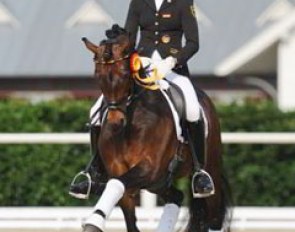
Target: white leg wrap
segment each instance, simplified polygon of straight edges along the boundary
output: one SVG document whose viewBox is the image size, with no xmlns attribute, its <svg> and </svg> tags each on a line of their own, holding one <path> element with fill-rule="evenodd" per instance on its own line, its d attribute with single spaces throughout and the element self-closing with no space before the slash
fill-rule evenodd
<svg viewBox="0 0 295 232">
<path fill-rule="evenodd" d="M 161 217 L 160 222 L 156 231 L 157 232 L 173 232 L 175 225 L 177 222 L 178 217 L 180 210 L 179 206 L 175 205 L 177 204 L 170 203 L 168 205 L 167 203 L 164 207 L 163 213 Z"/>
<path fill-rule="evenodd" d="M 200 119 L 200 107 L 198 99 L 195 91 L 193 86 L 191 82 L 187 77 L 180 75 L 177 74 L 173 72 L 165 77 L 167 79 L 175 84 L 180 87 L 184 96 L 186 105 L 186 119 L 190 122 L 194 122 Z"/>
<path fill-rule="evenodd" d="M 110 179 L 107 183 L 105 190 L 104 190 L 102 195 L 98 201 L 94 208 L 96 210 L 101 210 L 106 216 L 107 219 L 115 206 L 122 197 L 125 191 L 125 187 L 122 182 L 116 179 Z M 87 218 L 84 224 L 90 224 L 99 228 L 104 231 L 105 225 L 105 219 L 101 216 L 97 214 L 93 213 L 90 217 Z"/>
<path fill-rule="evenodd" d="M 83 227 L 87 224 L 95 226 L 101 230 L 104 231 L 105 229 L 105 220 L 101 215 L 95 214 L 91 214 L 86 220 L 83 224 L 82 227 Z"/>
<path fill-rule="evenodd" d="M 108 217 L 111 211 L 122 197 L 124 193 L 125 189 L 125 188 L 124 184 L 120 181 L 116 179 L 110 179 L 107 183 L 106 187 L 102 195 L 99 200 L 95 206 L 95 210 L 99 209 L 101 210 L 105 213 L 106 217 Z"/>
</svg>

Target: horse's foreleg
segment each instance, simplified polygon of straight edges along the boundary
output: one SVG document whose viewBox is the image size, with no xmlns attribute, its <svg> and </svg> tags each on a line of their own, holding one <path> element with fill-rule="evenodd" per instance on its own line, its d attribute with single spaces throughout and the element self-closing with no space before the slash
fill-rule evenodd
<svg viewBox="0 0 295 232">
<path fill-rule="evenodd" d="M 149 163 L 145 161 L 143 161 L 133 167 L 124 174 L 114 179 L 109 180 L 103 193 L 96 205 L 93 214 L 89 217 L 87 219 L 84 224 L 84 228 L 83 232 L 96 232 L 103 231 L 105 224 L 105 220 L 109 215 L 114 207 L 123 196 L 125 189 L 139 189 L 145 186 L 149 181 L 150 174 Z M 97 231 L 93 230 L 93 227 L 96 227 Z"/>
<path fill-rule="evenodd" d="M 136 221 L 135 208 L 135 202 L 134 195 L 127 194 L 126 193 L 120 201 L 119 204 L 122 209 L 125 219 L 127 230 L 129 232 L 139 232 L 139 230 L 136 225 Z"/>
<path fill-rule="evenodd" d="M 176 225 L 180 209 L 183 199 L 183 193 L 172 186 L 170 188 L 166 190 L 162 193 L 160 195 L 166 203 L 164 207 L 163 213 L 161 217 L 160 222 L 156 231 L 157 232 L 173 232 L 174 230 L 175 225 Z"/>
<path fill-rule="evenodd" d="M 94 208 L 94 212 L 87 218 L 84 224 L 84 228 L 83 232 L 99 232 L 104 230 L 105 225 L 105 221 L 108 217 L 115 206 L 122 197 L 125 191 L 125 187 L 124 185 L 120 180 L 116 179 L 110 179 L 107 183 L 106 187 L 102 195 L 98 201 Z"/>
<path fill-rule="evenodd" d="M 150 182 L 152 167 L 151 169 L 151 165 L 148 161 L 144 160 L 134 166 L 124 174 L 117 178 L 125 185 L 126 189 L 140 189 L 148 186 Z"/>
</svg>

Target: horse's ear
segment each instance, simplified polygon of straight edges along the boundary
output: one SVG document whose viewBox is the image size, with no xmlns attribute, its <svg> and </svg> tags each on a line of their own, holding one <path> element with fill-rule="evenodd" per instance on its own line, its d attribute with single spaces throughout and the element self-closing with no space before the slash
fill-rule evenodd
<svg viewBox="0 0 295 232">
<path fill-rule="evenodd" d="M 86 37 L 83 37 L 82 40 L 85 44 L 85 45 L 87 48 L 89 50 L 95 54 L 97 53 L 98 47 L 98 46 L 89 41 Z"/>
</svg>

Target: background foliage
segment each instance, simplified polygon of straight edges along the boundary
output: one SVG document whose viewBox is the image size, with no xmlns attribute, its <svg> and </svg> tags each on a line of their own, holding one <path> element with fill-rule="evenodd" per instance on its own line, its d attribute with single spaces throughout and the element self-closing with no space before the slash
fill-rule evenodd
<svg viewBox="0 0 295 232">
<path fill-rule="evenodd" d="M 67 193 L 69 184 L 73 176 L 87 164 L 89 157 L 89 150 L 87 145 L 0 145 L 0 206 L 59 206 L 82 205 L 92 205 L 95 199 L 88 201 L 82 201 L 71 198 Z M 232 189 L 235 205 L 278 206 L 290 206 L 295 205 L 295 189 L 294 180 L 295 172 L 294 145 L 272 145 L 224 145 L 224 166 Z M 88 114 L 92 101 L 63 99 L 49 102 L 43 102 L 35 104 L 19 100 L 1 100 L 0 105 L 0 132 L 87 132 L 85 125 L 88 118 Z M 242 105 L 235 104 L 227 105 L 219 105 L 217 109 L 221 120 L 222 131 L 234 132 L 241 131 L 259 131 L 264 132 L 295 131 L 295 112 L 282 113 L 271 102 L 247 102 Z"/>
</svg>

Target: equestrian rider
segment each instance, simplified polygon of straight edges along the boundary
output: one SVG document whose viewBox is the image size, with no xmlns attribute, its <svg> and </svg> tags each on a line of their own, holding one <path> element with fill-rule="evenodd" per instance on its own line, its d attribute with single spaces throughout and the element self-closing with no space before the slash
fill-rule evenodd
<svg viewBox="0 0 295 232">
<path fill-rule="evenodd" d="M 204 136 L 204 124 L 200 123 L 201 115 L 199 102 L 193 86 L 189 78 L 189 74 L 187 62 L 199 49 L 199 41 L 198 28 L 193 0 L 131 0 L 127 17 L 125 28 L 130 34 L 131 41 L 135 46 L 137 39 L 137 35 L 140 34 L 140 38 L 137 46 L 137 50 L 141 56 L 148 57 L 155 62 L 160 62 L 162 73 L 166 80 L 175 84 L 181 89 L 184 96 L 186 107 L 186 116 L 188 131 L 191 136 L 195 141 L 193 146 L 194 152 L 191 152 L 196 155 L 199 150 L 204 151 L 204 144 L 205 136 L 196 137 L 197 132 L 201 130 Z M 201 169 L 192 177 L 192 190 L 194 196 L 202 197 L 206 197 L 212 194 L 214 189 L 214 184 L 211 177 L 208 173 Z M 73 195 L 85 192 L 88 186 L 84 182 L 76 184 L 72 184 L 70 193 Z M 95 110 L 101 105 L 102 97 L 100 97 L 91 110 L 90 115 L 93 115 Z M 98 119 L 94 118 L 92 123 L 99 127 Z M 185 39 L 185 43 L 182 47 L 182 39 L 183 35 Z M 204 157 L 204 154 L 199 155 Z"/>
</svg>

